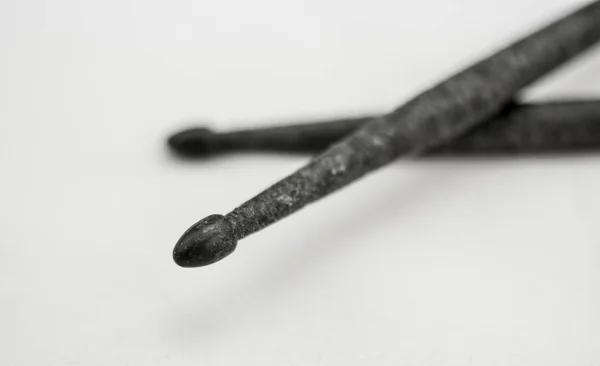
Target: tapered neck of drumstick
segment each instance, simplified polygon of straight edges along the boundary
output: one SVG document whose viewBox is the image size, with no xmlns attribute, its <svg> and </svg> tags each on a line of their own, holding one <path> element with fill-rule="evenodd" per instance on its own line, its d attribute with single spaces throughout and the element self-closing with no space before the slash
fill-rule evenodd
<svg viewBox="0 0 600 366">
<path fill-rule="evenodd" d="M 357 117 L 355 118 L 347 118 L 328 121 L 298 124 L 253 129 L 219 133 L 214 135 L 214 143 L 217 150 L 222 152 L 237 151 L 254 151 L 311 152 L 322 150 L 326 148 L 336 141 L 345 137 L 368 122 L 374 117 Z"/>
</svg>

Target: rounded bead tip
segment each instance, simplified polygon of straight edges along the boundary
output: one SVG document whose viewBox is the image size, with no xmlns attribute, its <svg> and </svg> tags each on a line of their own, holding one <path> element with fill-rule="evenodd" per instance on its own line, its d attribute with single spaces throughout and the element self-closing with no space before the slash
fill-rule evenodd
<svg viewBox="0 0 600 366">
<path fill-rule="evenodd" d="M 169 138 L 167 142 L 169 147 L 174 151 L 182 156 L 197 157 L 207 156 L 215 152 L 217 148 L 214 134 L 210 129 L 204 128 L 193 128 L 176 133 Z"/>
<path fill-rule="evenodd" d="M 237 242 L 234 236 L 231 224 L 221 215 L 211 215 L 195 224 L 184 233 L 175 246 L 173 253 L 173 259 L 180 267 L 198 267 L 208 265 L 217 262 L 233 252 L 237 246 Z"/>
</svg>

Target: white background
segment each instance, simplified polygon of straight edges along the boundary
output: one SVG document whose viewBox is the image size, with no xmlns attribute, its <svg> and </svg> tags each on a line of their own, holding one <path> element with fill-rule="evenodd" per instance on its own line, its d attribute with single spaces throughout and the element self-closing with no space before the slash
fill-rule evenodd
<svg viewBox="0 0 600 366">
<path fill-rule="evenodd" d="M 600 365 L 600 155 L 510 159 L 399 162 L 241 242 L 233 255 L 212 267 L 180 269 L 171 260 L 172 245 L 189 225 L 211 213 L 225 213 L 303 164 L 306 157 L 261 155 L 233 156 L 205 162 L 182 162 L 169 155 L 164 146 L 165 136 L 179 128 L 203 120 L 222 130 L 305 117 L 387 111 L 426 87 L 519 36 L 580 5 L 584 1 L 550 0 L 359 1 L 337 0 L 193 0 L 158 1 L 3 0 L 0 11 L 0 365 Z M 528 92 L 526 98 L 600 97 L 600 52 L 597 48 Z"/>
</svg>

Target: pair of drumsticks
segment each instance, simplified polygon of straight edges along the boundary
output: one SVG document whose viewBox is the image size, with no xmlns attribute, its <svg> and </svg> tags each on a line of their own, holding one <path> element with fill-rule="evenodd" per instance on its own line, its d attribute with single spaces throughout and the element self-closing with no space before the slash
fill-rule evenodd
<svg viewBox="0 0 600 366">
<path fill-rule="evenodd" d="M 519 91 L 584 51 L 600 40 L 600 1 L 595 1 L 469 67 L 416 97 L 388 114 L 223 133 L 215 133 L 203 128 L 190 129 L 174 135 L 168 141 L 172 149 L 184 156 L 206 156 L 212 154 L 246 150 L 304 152 L 321 152 L 306 165 L 224 216 L 210 215 L 189 228 L 178 241 L 173 252 L 174 261 L 182 267 L 199 267 L 219 261 L 234 251 L 239 240 L 279 220 L 309 204 L 357 180 L 368 173 L 400 157 L 426 154 L 475 155 L 548 152 L 583 151 L 600 148 L 600 101 L 575 101 L 538 104 L 520 104 L 514 100 Z"/>
</svg>

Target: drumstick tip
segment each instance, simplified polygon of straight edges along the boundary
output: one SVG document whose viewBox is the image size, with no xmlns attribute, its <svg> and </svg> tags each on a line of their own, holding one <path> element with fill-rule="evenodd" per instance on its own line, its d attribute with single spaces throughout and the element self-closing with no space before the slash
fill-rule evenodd
<svg viewBox="0 0 600 366">
<path fill-rule="evenodd" d="M 230 254 L 236 249 L 237 241 L 233 234 L 233 229 L 231 224 L 223 215 L 211 215 L 201 220 L 188 229 L 177 242 L 173 251 L 173 259 L 179 266 L 188 268 L 205 266 L 216 262 L 224 258 Z"/>
</svg>

